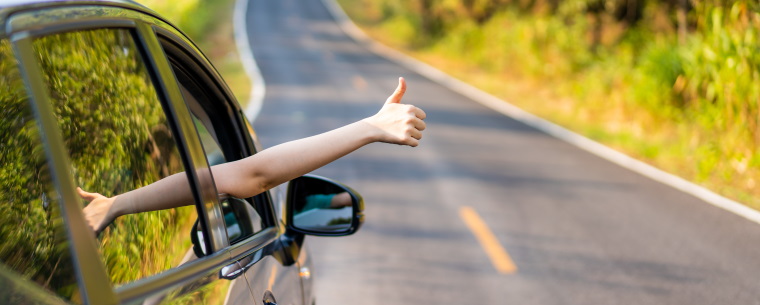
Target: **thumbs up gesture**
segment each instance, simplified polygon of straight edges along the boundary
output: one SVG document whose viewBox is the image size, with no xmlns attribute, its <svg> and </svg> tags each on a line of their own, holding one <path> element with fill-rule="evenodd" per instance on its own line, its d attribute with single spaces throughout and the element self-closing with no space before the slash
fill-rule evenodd
<svg viewBox="0 0 760 305">
<path fill-rule="evenodd" d="M 422 137 L 422 132 L 426 127 L 424 120 L 426 116 L 425 112 L 413 105 L 401 104 L 401 101 L 406 91 L 406 82 L 403 77 L 400 77 L 398 86 L 391 96 L 390 95 L 379 112 L 373 116 L 363 120 L 379 130 L 377 141 L 402 145 L 408 145 L 414 147 L 418 146 L 419 142 Z"/>
</svg>

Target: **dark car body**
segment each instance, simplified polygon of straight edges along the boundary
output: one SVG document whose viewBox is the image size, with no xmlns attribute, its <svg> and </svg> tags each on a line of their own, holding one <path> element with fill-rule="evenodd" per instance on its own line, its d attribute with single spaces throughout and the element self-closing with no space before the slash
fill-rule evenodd
<svg viewBox="0 0 760 305">
<path fill-rule="evenodd" d="M 304 234 L 338 236 L 354 233 L 362 223 L 362 198 L 351 189 L 321 177 L 306 176 L 251 198 L 233 198 L 217 192 L 210 166 L 251 156 L 259 150 L 253 129 L 220 76 L 202 53 L 183 33 L 150 10 L 134 3 L 117 1 L 7 1 L 0 4 L 0 222 L 0 304 L 313 304 L 310 258 L 304 248 Z M 87 225 L 81 208 L 88 203 L 77 192 L 77 187 L 111 197 L 149 186 L 169 175 L 182 175 L 194 200 L 183 207 L 120 216 L 97 237 Z M 305 211 L 304 204 L 315 197 L 343 192 L 351 194 L 351 207 Z M 158 193 L 162 196 L 175 196 L 174 190 Z"/>
</svg>

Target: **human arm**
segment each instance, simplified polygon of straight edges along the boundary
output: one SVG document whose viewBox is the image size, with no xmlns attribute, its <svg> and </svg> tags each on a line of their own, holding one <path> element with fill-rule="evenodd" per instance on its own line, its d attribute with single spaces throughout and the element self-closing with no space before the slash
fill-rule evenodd
<svg viewBox="0 0 760 305">
<path fill-rule="evenodd" d="M 351 197 L 350 193 L 346 192 L 341 192 L 343 193 L 334 194 L 336 195 L 331 199 L 330 208 L 338 208 L 349 207 L 352 205 L 353 201 L 352 197 Z"/>
<path fill-rule="evenodd" d="M 77 187 L 79 195 L 90 203 L 83 209 L 86 222 L 97 235 L 115 219 L 123 215 L 174 208 L 192 204 L 194 199 L 185 172 L 181 172 L 164 178 L 146 186 L 112 197 L 107 197 L 97 193 L 89 193 Z"/>
<path fill-rule="evenodd" d="M 211 168 L 218 192 L 241 198 L 247 198 L 265 191 L 275 186 L 308 173 L 356 150 L 365 145 L 375 142 L 381 142 L 413 146 L 417 146 L 425 128 L 425 113 L 417 107 L 400 103 L 406 89 L 405 79 L 400 78 L 396 91 L 388 98 L 380 111 L 373 116 L 337 129 L 314 136 L 289 142 L 269 148 L 247 158 L 228 163 L 217 165 Z M 80 196 L 91 203 L 83 210 L 89 224 L 97 234 L 117 217 L 127 214 L 158 210 L 192 204 L 193 200 L 185 173 L 178 173 L 141 188 L 111 198 L 95 193 L 88 193 L 80 190 Z"/>
<path fill-rule="evenodd" d="M 375 142 L 382 142 L 413 146 L 417 146 L 425 128 L 425 113 L 419 108 L 409 105 L 399 104 L 406 90 L 406 82 L 401 78 L 397 89 L 387 100 L 382 109 L 375 115 L 349 125 L 314 136 L 286 143 L 264 150 L 253 156 L 240 160 L 216 166 L 212 169 L 219 192 L 227 193 L 240 198 L 245 198 L 262 192 L 280 184 L 308 173 L 354 151 L 362 146 Z"/>
</svg>

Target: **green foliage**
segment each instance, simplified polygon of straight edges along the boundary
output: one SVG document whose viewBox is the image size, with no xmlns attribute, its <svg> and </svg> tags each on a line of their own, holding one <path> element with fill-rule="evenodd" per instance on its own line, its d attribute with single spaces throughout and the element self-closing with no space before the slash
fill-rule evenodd
<svg viewBox="0 0 760 305">
<path fill-rule="evenodd" d="M 173 173 L 182 172 L 181 160 L 156 92 L 129 30 L 97 30 L 48 36 L 35 41 L 35 49 L 42 67 L 60 128 L 69 152 L 73 175 L 78 185 L 87 191 L 100 193 L 110 197 L 143 187 Z M 136 214 L 121 217 L 101 235 L 102 255 L 112 282 L 122 284 L 151 275 L 170 268 L 188 250 L 179 247 L 178 240 L 187 238 L 187 228 L 194 220 L 192 207 Z"/>
<path fill-rule="evenodd" d="M 0 121 L 0 203 L 0 261 L 26 278 L 69 299 L 75 296 L 77 288 L 63 229 L 58 217 L 57 196 L 53 190 L 38 130 L 29 108 L 27 97 L 8 40 L 0 42 L 0 110 L 3 114 Z"/>
<path fill-rule="evenodd" d="M 170 148 L 173 141 L 151 81 L 127 31 L 98 31 L 51 36 L 35 42 L 56 112 L 73 165 L 72 173 L 81 188 L 111 196 L 140 187 L 182 169 L 176 149 Z M 53 187 L 40 137 L 10 45 L 7 40 L 0 43 L 0 138 L 0 262 L 24 277 L 75 303 L 80 303 L 75 273 L 58 208 L 58 195 Z M 184 208 L 121 217 L 101 235 L 101 253 L 111 279 L 116 284 L 129 282 L 176 266 L 190 247 L 187 234 L 196 214 L 192 205 Z M 172 304 L 222 303 L 228 281 L 216 281 L 190 293 L 185 290 L 183 297 L 174 300 Z M 205 1 L 203 6 L 193 4 L 193 10 L 216 15 L 222 8 L 217 1 Z M 195 22 L 191 19 L 199 14 L 187 14 L 183 23 L 196 23 L 190 34 L 206 31 L 203 26 L 216 21 Z"/>
<path fill-rule="evenodd" d="M 156 11 L 178 27 L 194 40 L 201 40 L 214 28 L 213 25 L 220 21 L 216 19 L 219 11 L 226 9 L 228 4 L 228 0 L 185 0 L 181 1 L 163 0 L 137 0 L 137 2 L 147 7 Z"/>
<path fill-rule="evenodd" d="M 738 1 L 729 8 L 700 6 L 698 10 L 706 16 L 705 21 L 701 26 L 702 31 L 694 35 L 685 48 L 683 54 L 685 83 L 677 88 L 678 92 L 683 99 L 688 101 L 694 112 L 698 113 L 710 110 L 720 111 L 724 122 L 718 127 L 731 131 L 741 129 L 745 130 L 748 137 L 756 144 L 760 143 L 760 130 L 758 124 L 758 103 L 760 99 L 760 36 L 760 13 L 747 11 L 747 3 Z"/>
<path fill-rule="evenodd" d="M 240 104 L 244 107 L 249 100 L 252 85 L 243 67 L 235 45 L 233 32 L 232 17 L 236 0 L 195 0 L 181 1 L 159 0 L 136 0 L 140 3 L 156 11 L 178 27 L 194 40 L 208 57 L 215 67 L 223 77 Z"/>
<path fill-rule="evenodd" d="M 423 56 L 457 63 L 456 67 L 476 68 L 492 78 L 519 77 L 551 86 L 542 90 L 573 102 L 563 113 L 552 112 L 552 101 L 542 100 L 547 106 L 521 105 L 558 120 L 576 130 L 584 131 L 687 178 L 691 178 L 734 198 L 748 198 L 747 193 L 760 198 L 760 191 L 755 190 L 756 179 L 760 179 L 760 158 L 760 47 L 760 4 L 752 0 L 719 1 L 621 0 L 470 0 L 466 1 L 438 0 L 401 1 L 397 0 L 364 0 L 359 2 L 341 1 L 348 13 L 382 39 Z M 510 89 L 492 85 L 497 95 Z M 749 199 L 750 204 L 760 207 L 760 199 Z"/>
</svg>

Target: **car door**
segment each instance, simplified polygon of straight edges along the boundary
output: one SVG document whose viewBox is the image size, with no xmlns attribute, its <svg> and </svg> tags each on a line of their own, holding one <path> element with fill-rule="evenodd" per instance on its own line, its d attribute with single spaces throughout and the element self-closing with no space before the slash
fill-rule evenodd
<svg viewBox="0 0 760 305">
<path fill-rule="evenodd" d="M 198 133 L 155 34 L 155 28 L 170 27 L 161 20 L 121 5 L 68 5 L 59 3 L 22 11 L 10 17 L 6 28 L 11 38 L 13 52 L 21 68 L 30 104 L 24 111 L 27 99 L 20 97 L 10 99 L 20 106 L 11 108 L 24 115 L 3 121 L 16 129 L 3 130 L 3 138 L 25 144 L 10 156 L 17 157 L 13 167 L 2 167 L 26 175 L 21 181 L 2 180 L 13 192 L 2 191 L 3 198 L 13 200 L 17 212 L 34 211 L 36 218 L 23 217 L 21 236 L 42 234 L 39 240 L 18 238 L 3 244 L 0 260 L 11 268 L 1 267 L 0 274 L 7 274 L 24 287 L 36 285 L 54 293 L 67 302 L 93 304 L 222 304 L 234 299 L 251 305 L 251 294 L 246 281 L 238 281 L 230 271 L 240 270 L 237 259 L 231 259 L 227 232 L 224 223 L 224 204 L 217 196 Z M 77 193 L 77 187 L 109 197 L 146 189 L 157 181 L 171 175 L 183 178 L 177 187 L 156 193 L 158 197 L 186 196 L 191 199 L 179 206 L 120 216 L 107 226 L 97 238 L 86 224 L 81 209 L 89 202 Z M 204 255 L 197 257 L 192 240 L 199 230 L 203 233 Z M 25 255 L 33 259 L 26 264 L 20 258 Z M 16 246 L 28 244 L 30 253 Z M 0 227 L 7 230 L 9 222 L 2 221 Z M 20 162 L 25 155 L 31 158 L 28 162 Z M 269 230 L 270 240 L 277 234 Z M 192 194 L 177 194 L 178 189 Z"/>
<path fill-rule="evenodd" d="M 40 128 L 18 66 L 11 42 L 4 37 L 0 41 L 0 114 L 0 237 L 0 304 L 62 304 L 66 302 L 81 303 L 82 297 L 76 275 L 76 258 L 71 255 L 72 242 L 65 237 L 67 230 L 61 208 L 61 203 L 46 156 Z"/>
<path fill-rule="evenodd" d="M 238 105 L 234 101 L 223 82 L 210 67 L 202 56 L 184 39 L 174 33 L 159 31 L 163 47 L 168 57 L 185 101 L 192 115 L 210 165 L 238 160 L 256 153 L 256 141 L 251 129 Z M 257 222 L 261 221 L 261 227 L 249 227 L 244 217 L 232 217 L 236 213 L 225 212 L 225 223 L 230 244 L 228 250 L 232 258 L 238 262 L 257 304 L 304 304 L 302 281 L 297 262 L 281 241 L 280 234 L 284 230 L 276 215 L 269 192 L 265 192 L 252 198 L 236 199 L 231 201 L 227 211 L 236 211 L 235 204 L 246 207 Z"/>
</svg>

